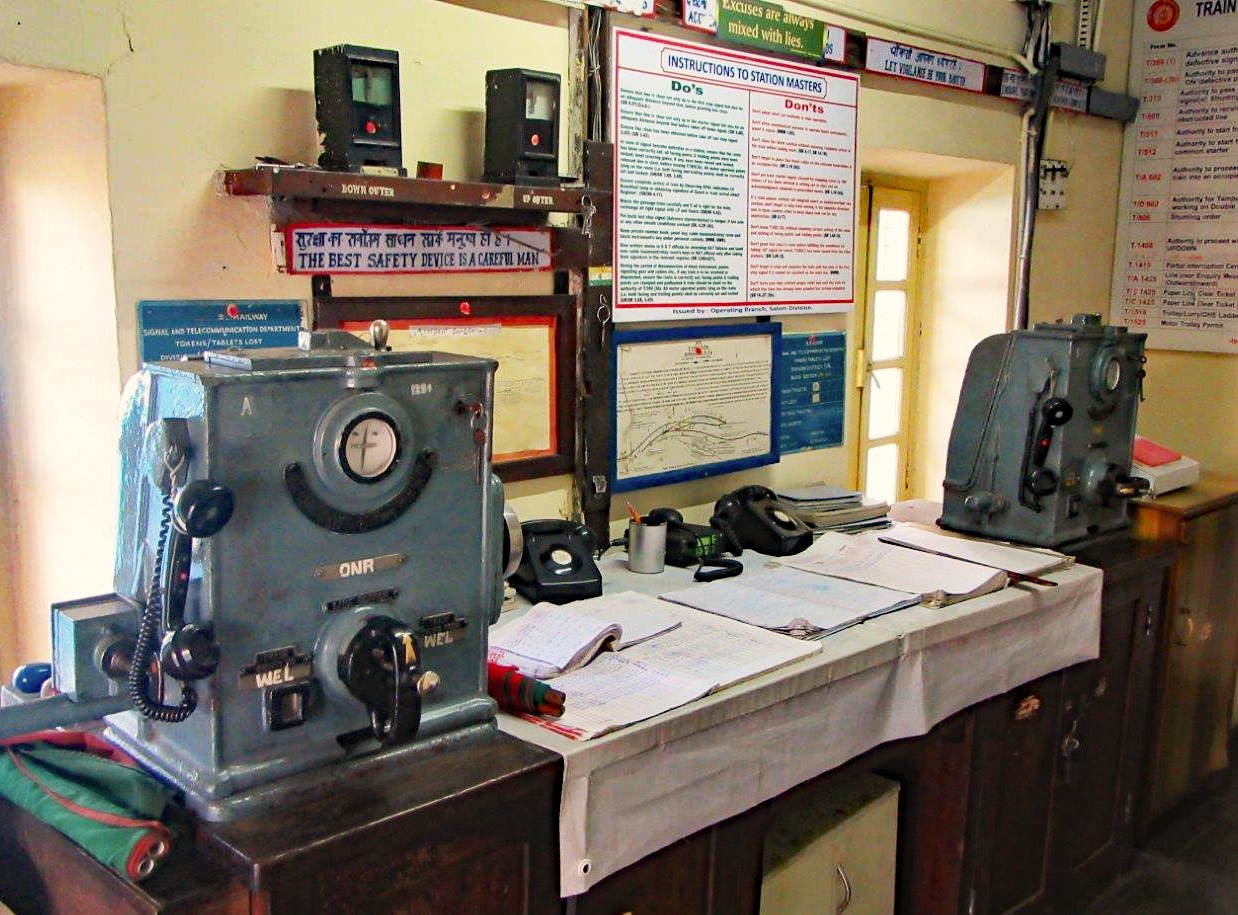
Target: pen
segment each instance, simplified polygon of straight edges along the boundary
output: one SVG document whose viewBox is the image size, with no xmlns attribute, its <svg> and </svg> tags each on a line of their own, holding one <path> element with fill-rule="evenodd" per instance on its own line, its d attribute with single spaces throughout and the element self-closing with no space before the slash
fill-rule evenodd
<svg viewBox="0 0 1238 915">
<path fill-rule="evenodd" d="M 636 524 L 641 524 L 642 518 L 639 512 L 634 507 L 629 501 L 627 507 L 631 517 Z"/>
</svg>

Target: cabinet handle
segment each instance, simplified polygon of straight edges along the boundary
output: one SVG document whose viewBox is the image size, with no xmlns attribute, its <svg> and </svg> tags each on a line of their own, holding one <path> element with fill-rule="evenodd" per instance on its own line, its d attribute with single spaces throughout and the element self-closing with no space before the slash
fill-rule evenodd
<svg viewBox="0 0 1238 915">
<path fill-rule="evenodd" d="M 1190 608 L 1180 607 L 1175 617 L 1175 628 L 1174 644 L 1181 647 L 1188 645 L 1194 635 L 1195 623 Z"/>
<path fill-rule="evenodd" d="M 1036 716 L 1040 711 L 1042 704 L 1038 696 L 1032 694 L 1022 699 L 1016 707 L 1013 716 L 1015 721 L 1022 721 L 1030 719 Z"/>
<path fill-rule="evenodd" d="M 835 915 L 841 915 L 849 906 L 852 900 L 852 887 L 841 863 L 836 863 L 836 871 L 842 883 L 844 894 L 841 902 L 836 909 Z"/>
</svg>

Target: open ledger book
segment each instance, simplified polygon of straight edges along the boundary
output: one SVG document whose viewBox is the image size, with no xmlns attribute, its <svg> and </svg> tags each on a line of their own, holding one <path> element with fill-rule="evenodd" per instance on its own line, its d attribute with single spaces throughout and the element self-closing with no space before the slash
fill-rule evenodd
<svg viewBox="0 0 1238 915">
<path fill-rule="evenodd" d="M 618 651 L 601 651 L 586 665 L 556 677 L 554 687 L 565 694 L 564 713 L 558 720 L 529 715 L 521 716 L 548 729 L 581 741 L 663 713 L 730 685 L 819 652 L 821 644 L 804 641 L 631 592 L 605 596 L 608 601 L 627 603 L 659 617 L 664 622 L 661 633 Z"/>
<path fill-rule="evenodd" d="M 1023 576 L 1036 576 L 1070 567 L 1074 562 L 1073 557 L 1045 548 L 1021 546 L 997 541 L 978 539 L 917 524 L 897 524 L 893 529 L 880 535 L 881 541 L 937 555 L 955 558 Z"/>
<path fill-rule="evenodd" d="M 673 629 L 681 624 L 663 612 L 661 602 L 633 591 L 561 604 L 537 603 L 522 617 L 493 626 L 489 634 L 488 660 L 493 663 L 514 666 L 523 674 L 543 680 L 556 677 L 587 664 L 601 651 L 623 649 Z"/>
<path fill-rule="evenodd" d="M 662 594 L 663 599 L 802 638 L 820 638 L 873 618 L 921 602 L 920 595 L 813 573 L 789 566 L 751 572 L 740 577 L 696 585 Z"/>
<path fill-rule="evenodd" d="M 958 559 L 884 542 L 873 533 L 853 535 L 826 532 L 805 552 L 778 560 L 778 564 L 816 573 L 917 594 L 928 606 L 942 606 L 1001 589 L 1010 579 L 1006 571 Z"/>
</svg>

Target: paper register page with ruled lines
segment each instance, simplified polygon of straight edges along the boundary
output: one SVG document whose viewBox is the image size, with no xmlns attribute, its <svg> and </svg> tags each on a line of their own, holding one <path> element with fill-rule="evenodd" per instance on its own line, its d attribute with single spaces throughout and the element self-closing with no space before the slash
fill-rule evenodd
<svg viewBox="0 0 1238 915">
<path fill-rule="evenodd" d="M 717 690 L 820 652 L 820 643 L 808 642 L 664 601 L 667 613 L 682 625 L 620 652 L 604 652 L 584 667 L 555 679 L 555 687 L 565 693 L 564 715 L 556 720 L 522 716 L 543 726 L 576 739 L 585 739 L 649 718 Z"/>
<path fill-rule="evenodd" d="M 1008 580 L 1007 573 L 992 568 L 879 541 L 874 533 L 854 535 L 826 532 L 805 553 L 779 560 L 780 564 L 824 575 L 828 575 L 922 595 L 930 605 L 942 605 L 997 590 L 1005 586 Z"/>
</svg>

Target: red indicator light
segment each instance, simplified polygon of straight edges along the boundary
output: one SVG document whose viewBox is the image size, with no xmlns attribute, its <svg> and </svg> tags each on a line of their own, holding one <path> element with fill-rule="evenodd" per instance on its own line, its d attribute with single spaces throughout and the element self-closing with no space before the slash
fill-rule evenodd
<svg viewBox="0 0 1238 915">
<path fill-rule="evenodd" d="M 234 302 L 227 305 L 225 310 L 228 317 L 235 319 L 240 316 L 240 309 Z"/>
<path fill-rule="evenodd" d="M 378 125 L 372 120 L 367 120 L 364 126 L 366 133 L 372 135 L 378 133 Z"/>
<path fill-rule="evenodd" d="M 361 362 L 364 368 L 371 368 L 375 366 L 375 361 L 370 357 L 364 357 Z"/>
<path fill-rule="evenodd" d="M 536 146 L 540 145 L 540 136 L 537 134 L 533 134 L 530 139 L 531 146 Z"/>
<path fill-rule="evenodd" d="M 1040 440 L 1040 447 L 1048 447 L 1051 441 L 1047 438 Z"/>
<path fill-rule="evenodd" d="M 466 316 L 471 314 L 471 306 L 470 302 L 466 301 L 461 301 L 459 305 L 459 310 L 461 314 Z"/>
</svg>

